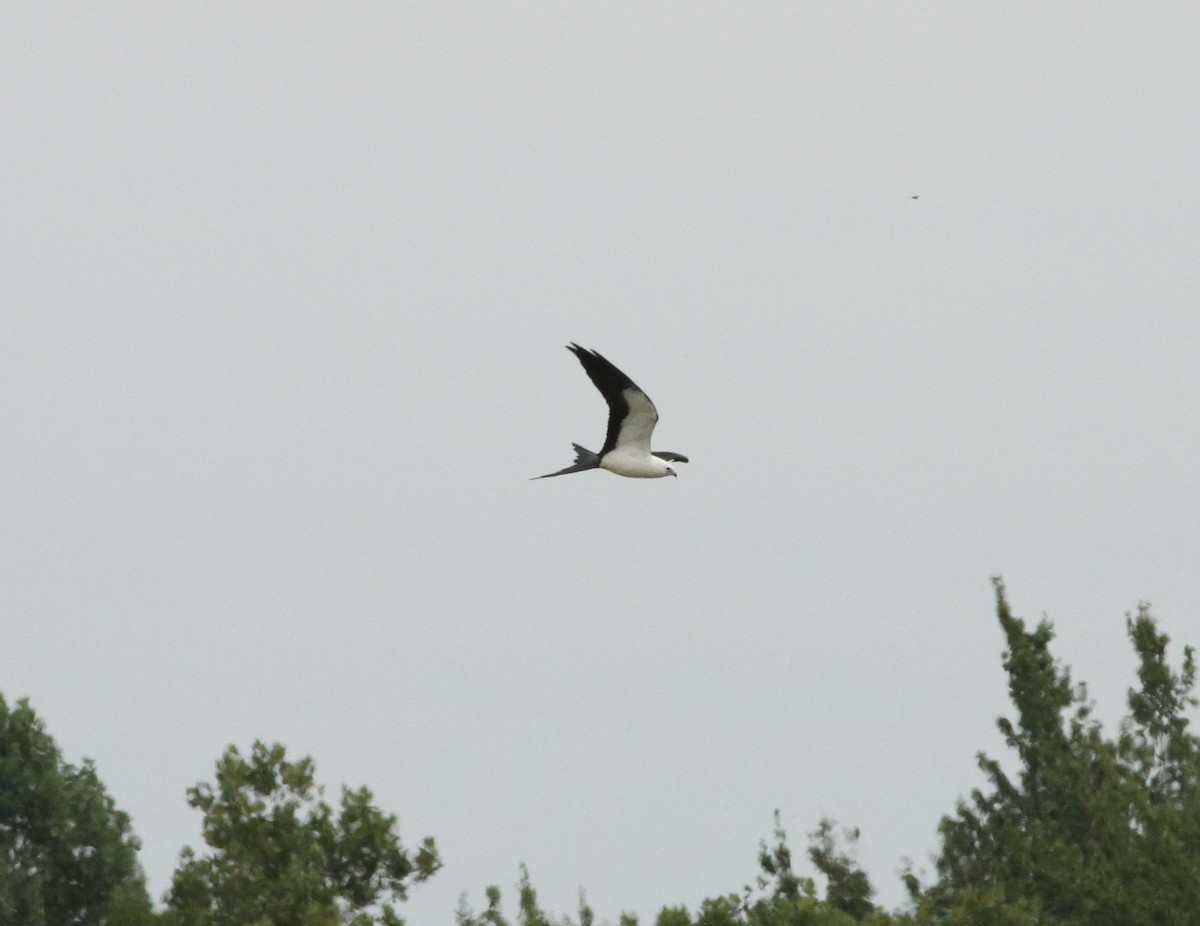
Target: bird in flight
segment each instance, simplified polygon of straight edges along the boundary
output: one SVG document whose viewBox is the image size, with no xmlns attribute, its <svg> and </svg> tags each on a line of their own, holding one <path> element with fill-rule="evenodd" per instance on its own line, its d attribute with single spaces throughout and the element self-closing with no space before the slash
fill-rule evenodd
<svg viewBox="0 0 1200 926">
<path fill-rule="evenodd" d="M 604 397 L 610 409 L 606 440 L 600 452 L 594 453 L 575 443 L 576 463 L 559 471 L 534 478 L 539 479 L 600 468 L 626 477 L 655 478 L 677 475 L 670 463 L 689 462 L 687 457 L 677 453 L 650 450 L 650 439 L 659 417 L 653 402 L 632 380 L 596 351 L 591 351 L 572 343 L 566 347 L 576 355 L 589 377 Z"/>
</svg>

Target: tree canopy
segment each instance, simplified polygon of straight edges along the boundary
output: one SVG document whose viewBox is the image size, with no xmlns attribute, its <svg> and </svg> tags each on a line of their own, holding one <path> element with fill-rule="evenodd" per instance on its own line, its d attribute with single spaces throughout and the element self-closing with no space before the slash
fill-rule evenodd
<svg viewBox="0 0 1200 926">
<path fill-rule="evenodd" d="M 401 846 L 395 817 L 375 808 L 370 790 L 342 788 L 338 812 L 325 802 L 314 780 L 314 761 L 306 757 L 294 762 L 287 760 L 284 746 L 255 743 L 248 758 L 231 746 L 217 763 L 215 784 L 201 783 L 188 790 L 188 803 L 203 813 L 203 833 L 210 852 L 202 856 L 186 847 L 166 899 L 168 926 L 333 926 L 396 926 L 401 922 L 394 906 L 405 898 L 410 884 L 430 878 L 441 865 L 433 839 L 426 838 L 414 856 Z"/>
<path fill-rule="evenodd" d="M 1115 738 L 1106 737 L 1094 716 L 1085 685 L 1072 683 L 1070 673 L 1049 653 L 1054 629 L 1045 619 L 1031 630 L 1010 612 L 1002 582 L 996 580 L 997 615 L 1007 644 L 1003 659 L 1015 716 L 998 718 L 997 725 L 1019 761 L 1017 775 L 1006 775 L 999 762 L 981 753 L 978 762 L 991 787 L 974 790 L 940 826 L 942 849 L 937 860 L 938 880 L 920 898 L 922 911 L 934 918 L 985 905 L 1065 926 L 1099 923 L 1146 924 L 1200 922 L 1200 741 L 1189 730 L 1188 710 L 1196 705 L 1194 650 L 1186 646 L 1181 671 L 1173 671 L 1166 659 L 1168 636 L 1159 632 L 1146 604 L 1127 620 L 1127 631 L 1137 656 L 1139 687 L 1128 690 L 1129 712 Z"/>
<path fill-rule="evenodd" d="M 1167 659 L 1168 635 L 1159 632 L 1146 604 L 1127 618 L 1127 631 L 1138 662 L 1138 686 L 1128 691 L 1128 714 L 1114 736 L 1107 736 L 1094 716 L 1085 685 L 1073 683 L 1069 670 L 1052 655 L 1053 626 L 1044 619 L 1031 629 L 1011 612 L 1002 581 L 995 582 L 996 613 L 1006 646 L 1002 658 L 1014 713 L 996 722 L 1015 758 L 1016 772 L 1007 773 L 999 761 L 980 752 L 977 762 L 988 784 L 972 791 L 940 825 L 935 882 L 923 886 L 910 869 L 902 875 L 912 901 L 909 911 L 884 911 L 873 905 L 874 888 L 852 857 L 858 829 L 839 830 L 826 819 L 809 836 L 808 858 L 826 886 L 822 897 L 814 879 L 793 872 L 791 851 L 777 817 L 773 844 L 761 846 L 756 884 L 704 900 L 693 914 L 680 905 L 662 908 L 655 926 L 847 926 L 854 923 L 923 926 L 1090 926 L 1200 923 L 1200 741 L 1190 730 L 1189 711 L 1195 707 L 1195 651 L 1185 646 L 1181 668 L 1174 670 Z M 498 887 L 491 887 L 487 911 L 476 917 L 464 900 L 459 915 L 459 926 L 505 926 Z M 519 922 L 528 925 L 554 922 L 536 903 L 527 872 L 522 868 Z"/>
<path fill-rule="evenodd" d="M 65 762 L 56 744 L 26 699 L 11 709 L 0 694 L 0 923 L 28 926 L 135 924 L 149 921 L 150 906 L 137 856 L 139 844 L 132 832 L 128 815 L 117 809 L 88 760 L 77 766 Z"/>
<path fill-rule="evenodd" d="M 807 838 L 811 877 L 798 873 L 777 811 L 772 842 L 760 845 L 755 883 L 703 900 L 693 913 L 683 906 L 663 906 L 655 926 L 1141 926 L 1200 924 L 1200 744 L 1188 715 L 1197 706 L 1195 652 L 1186 646 L 1177 669 L 1168 658 L 1168 639 L 1143 603 L 1125 624 L 1136 659 L 1137 685 L 1127 691 L 1128 714 L 1111 735 L 1096 721 L 1086 689 L 1052 653 L 1053 627 L 1046 619 L 1031 628 L 1011 612 L 1002 582 L 996 579 L 995 596 L 1012 712 L 995 721 L 1010 752 L 1005 763 L 980 752 L 977 762 L 985 780 L 940 821 L 934 880 L 924 886 L 910 869 L 901 875 L 911 901 L 904 911 L 885 911 L 874 904 L 875 888 L 854 857 L 859 831 L 823 819 Z M 326 802 L 311 759 L 289 760 L 282 745 L 256 742 L 247 756 L 232 745 L 217 762 L 214 781 L 187 790 L 188 803 L 203 814 L 204 851 L 184 848 L 162 911 L 151 910 L 128 816 L 115 807 L 89 761 L 70 766 L 25 700 L 11 710 L 0 696 L 0 925 L 53 926 L 398 926 L 397 907 L 412 885 L 434 875 L 442 863 L 431 837 L 414 852 L 401 845 L 396 818 L 375 806 L 370 790 L 342 788 L 336 809 Z M 593 925 L 595 917 L 582 892 L 576 917 L 555 917 L 541 908 L 527 868 L 520 866 L 515 920 L 520 926 Z M 457 913 L 457 926 L 509 926 L 498 886 L 486 888 L 486 908 L 477 913 L 464 894 Z M 637 916 L 623 912 L 620 926 L 637 926 Z"/>
</svg>

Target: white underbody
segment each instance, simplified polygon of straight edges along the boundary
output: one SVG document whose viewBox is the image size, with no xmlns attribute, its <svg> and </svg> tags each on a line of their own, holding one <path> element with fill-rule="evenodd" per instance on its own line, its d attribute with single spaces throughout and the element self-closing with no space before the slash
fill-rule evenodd
<svg viewBox="0 0 1200 926">
<path fill-rule="evenodd" d="M 659 478 L 675 474 L 673 468 L 665 461 L 637 448 L 620 446 L 604 455 L 599 464 L 601 468 L 622 476 L 637 478 Z"/>
</svg>

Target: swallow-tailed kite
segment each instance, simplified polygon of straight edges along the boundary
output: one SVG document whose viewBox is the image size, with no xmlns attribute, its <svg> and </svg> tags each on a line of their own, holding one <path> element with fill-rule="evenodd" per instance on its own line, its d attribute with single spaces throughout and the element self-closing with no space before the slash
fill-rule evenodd
<svg viewBox="0 0 1200 926">
<path fill-rule="evenodd" d="M 654 478 L 677 475 L 670 463 L 688 461 L 687 457 L 677 453 L 650 450 L 651 435 L 658 420 L 658 414 L 652 401 L 632 380 L 601 355 L 572 343 L 568 347 L 580 361 L 589 377 L 604 397 L 610 410 L 606 441 L 598 454 L 573 443 L 576 459 L 574 464 L 560 471 L 533 478 L 538 479 L 600 468 L 627 477 Z"/>
</svg>

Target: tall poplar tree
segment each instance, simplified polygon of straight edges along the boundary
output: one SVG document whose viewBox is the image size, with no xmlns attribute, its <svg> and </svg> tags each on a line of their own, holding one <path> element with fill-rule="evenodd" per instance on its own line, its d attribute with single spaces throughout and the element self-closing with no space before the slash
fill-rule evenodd
<svg viewBox="0 0 1200 926">
<path fill-rule="evenodd" d="M 1017 757 L 1017 771 L 1010 776 L 998 761 L 981 753 L 978 762 L 991 787 L 977 790 L 940 824 L 942 848 L 937 862 L 939 881 L 920 897 L 924 915 L 932 920 L 950 922 L 987 921 L 1048 923 L 1063 926 L 1117 923 L 1127 926 L 1200 923 L 1200 742 L 1188 729 L 1187 710 L 1194 705 L 1195 653 L 1186 647 L 1181 672 L 1173 672 L 1166 660 L 1167 636 L 1158 632 L 1146 606 L 1127 621 L 1128 632 L 1139 659 L 1139 688 L 1129 690 L 1130 713 L 1116 738 L 1106 738 L 1092 714 L 1085 686 L 1072 684 L 1069 671 L 1050 655 L 1053 627 L 1044 619 L 1032 631 L 1011 613 L 1001 581 L 995 580 L 997 615 L 1007 643 L 1003 662 L 1015 716 L 998 718 L 998 727 Z"/>
</svg>

